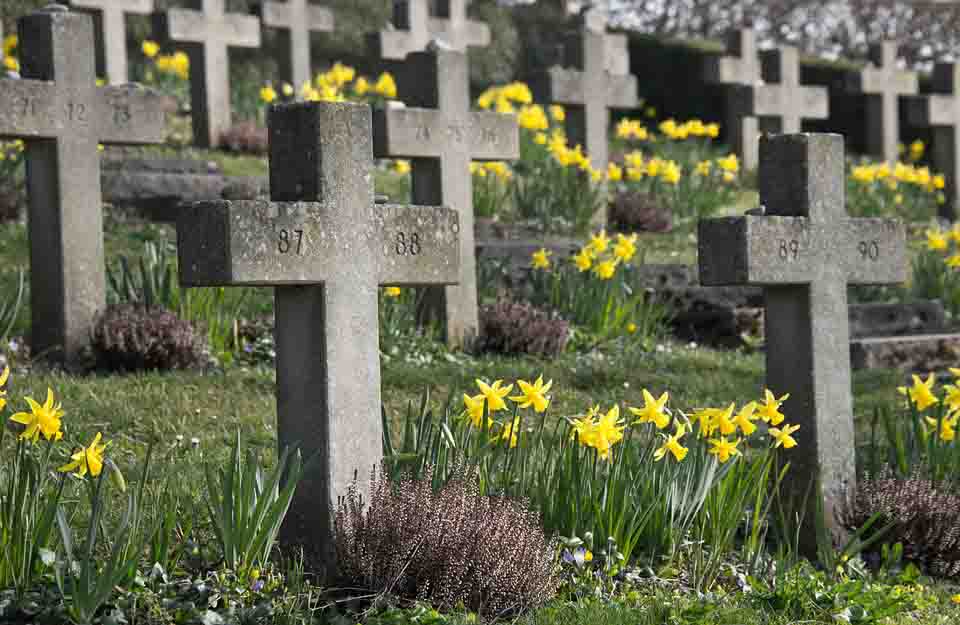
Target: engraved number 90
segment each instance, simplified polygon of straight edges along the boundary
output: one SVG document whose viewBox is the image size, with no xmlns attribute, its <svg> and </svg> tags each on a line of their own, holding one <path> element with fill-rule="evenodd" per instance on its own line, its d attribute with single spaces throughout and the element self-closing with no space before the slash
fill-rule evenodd
<svg viewBox="0 0 960 625">
<path fill-rule="evenodd" d="M 878 241 L 875 240 L 871 241 L 861 241 L 858 245 L 858 250 L 863 260 L 877 261 L 879 257 L 880 253 L 879 245 Z"/>
</svg>

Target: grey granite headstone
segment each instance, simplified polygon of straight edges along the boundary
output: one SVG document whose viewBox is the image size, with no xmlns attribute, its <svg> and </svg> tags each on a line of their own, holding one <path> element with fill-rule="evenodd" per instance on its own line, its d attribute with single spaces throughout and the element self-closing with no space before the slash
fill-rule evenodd
<svg viewBox="0 0 960 625">
<path fill-rule="evenodd" d="M 230 79 L 228 46 L 258 48 L 261 43 L 259 18 L 225 11 L 225 0 L 202 0 L 202 11 L 174 8 L 156 15 L 157 29 L 164 37 L 182 44 L 190 58 L 191 66 L 190 76 L 192 117 L 194 144 L 203 147 L 217 147 L 221 141 L 221 135 L 231 124 Z"/>
<path fill-rule="evenodd" d="M 908 118 L 911 125 L 931 128 L 933 137 L 932 146 L 932 159 L 934 168 L 946 176 L 945 194 L 948 201 L 940 206 L 940 216 L 951 221 L 956 218 L 956 206 L 958 202 L 957 184 L 960 179 L 960 141 L 956 140 L 957 128 L 960 123 L 960 97 L 957 92 L 960 73 L 960 65 L 952 63 L 938 63 L 934 65 L 933 80 L 933 93 L 906 98 Z"/>
<path fill-rule="evenodd" d="M 312 78 L 310 36 L 310 32 L 330 32 L 334 30 L 334 13 L 328 8 L 310 3 L 309 0 L 287 0 L 283 2 L 266 0 L 261 7 L 263 25 L 283 30 L 283 44 L 280 48 L 288 50 L 287 55 L 281 55 L 280 64 L 280 75 L 282 79 L 290 81 L 297 89 Z"/>
<path fill-rule="evenodd" d="M 376 111 L 374 127 L 374 150 L 378 157 L 411 159 L 413 201 L 422 204 L 442 204 L 450 206 L 459 213 L 462 228 L 459 285 L 431 291 L 438 316 L 446 322 L 447 341 L 454 346 L 463 346 L 475 336 L 479 326 L 477 301 L 472 194 L 472 179 L 469 168 L 471 160 L 506 160 L 519 158 L 519 133 L 514 116 L 488 112 L 470 112 L 467 58 L 465 53 L 446 50 L 433 49 L 409 55 L 403 67 L 404 74 L 399 82 L 400 98 L 413 108 L 388 108 Z"/>
<path fill-rule="evenodd" d="M 374 204 L 370 108 L 350 103 L 305 103 L 274 106 L 269 115 L 271 191 L 272 201 L 224 201 L 185 205 L 177 226 L 180 275 L 183 286 L 226 285 L 275 286 L 278 441 L 280 447 L 297 446 L 306 457 L 319 454 L 302 479 L 280 536 L 286 544 L 302 545 L 310 558 L 332 573 L 335 568 L 332 540 L 332 510 L 358 472 L 361 486 L 382 457 L 382 444 L 378 322 L 378 285 L 452 284 L 458 277 L 460 223 L 456 211 L 439 207 Z"/>
<path fill-rule="evenodd" d="M 469 47 L 484 47 L 490 44 L 491 37 L 489 27 L 484 23 L 466 19 L 466 0 L 440 0 L 440 16 L 434 17 L 430 15 L 430 0 L 393 0 L 393 11 L 392 28 L 373 33 L 368 39 L 370 55 L 377 58 L 392 60 L 402 60 L 410 53 L 423 51 L 432 39 L 441 39 L 448 49 L 464 51 Z"/>
<path fill-rule="evenodd" d="M 567 67 L 551 67 L 542 84 L 534 84 L 540 98 L 568 107 L 565 124 L 570 143 L 582 145 L 594 168 L 605 173 L 608 163 L 610 109 L 632 109 L 640 107 L 636 77 L 627 74 L 619 75 L 608 71 L 607 49 L 611 40 L 604 29 L 597 29 L 596 9 L 584 14 L 581 30 L 568 47 Z M 595 225 L 604 226 L 606 215 L 605 207 L 592 219 Z"/>
<path fill-rule="evenodd" d="M 105 304 L 105 281 L 98 144 L 138 144 L 163 142 L 165 123 L 161 99 L 149 91 L 131 86 L 96 87 L 95 82 L 93 23 L 91 17 L 55 6 L 19 18 L 22 80 L 0 79 L 0 136 L 25 140 L 26 152 L 31 278 L 32 349 L 53 359 L 74 362 L 89 340 L 92 323 Z"/>
<path fill-rule="evenodd" d="M 751 27 L 729 32 L 726 45 L 729 55 L 707 57 L 705 69 L 705 77 L 707 81 L 715 84 L 751 87 L 762 82 L 761 70 L 756 43 L 756 33 Z M 741 156 L 744 167 L 751 170 L 757 167 L 759 130 L 756 117 L 743 115 L 739 105 L 740 100 L 737 89 L 725 89 L 727 140 L 732 150 Z"/>
<path fill-rule="evenodd" d="M 96 87 L 93 47 L 93 21 L 89 16 L 54 6 L 19 19 L 22 80 L 0 79 L 0 136 L 25 140 L 29 215 L 32 345 L 34 352 L 59 361 L 74 362 L 89 341 L 93 320 L 105 305 L 105 287 L 98 143 L 115 144 L 161 143 L 165 124 L 161 100 L 149 91 L 132 86 Z"/>
<path fill-rule="evenodd" d="M 918 80 L 916 72 L 897 69 L 897 43 L 891 40 L 869 46 L 870 64 L 861 70 L 849 76 L 848 87 L 852 92 L 865 94 L 866 136 L 866 147 L 869 154 L 883 159 L 888 162 L 896 162 L 898 158 L 899 124 L 899 96 L 918 94 Z"/>
<path fill-rule="evenodd" d="M 791 394 L 784 408 L 789 423 L 799 425 L 799 447 L 790 454 L 787 490 L 800 499 L 815 479 L 821 484 L 826 525 L 836 530 L 834 513 L 844 497 L 856 487 L 847 298 L 847 285 L 904 282 L 908 264 L 904 224 L 894 219 L 848 218 L 845 209 L 845 179 L 843 137 L 829 134 L 792 134 L 761 137 L 758 179 L 765 215 L 704 220 L 699 223 L 699 272 L 703 285 L 753 284 L 764 287 L 766 330 L 766 384 L 775 394 Z M 815 532 L 810 524 L 800 538 L 807 553 L 816 550 Z M 809 521 L 816 506 L 805 511 Z"/>
<path fill-rule="evenodd" d="M 86 9 L 99 14 L 102 27 L 100 42 L 102 48 L 107 79 L 110 84 L 123 84 L 128 82 L 128 73 L 125 13 L 144 15 L 150 14 L 154 9 L 154 0 L 69 0 L 69 4 L 75 8 Z"/>
</svg>

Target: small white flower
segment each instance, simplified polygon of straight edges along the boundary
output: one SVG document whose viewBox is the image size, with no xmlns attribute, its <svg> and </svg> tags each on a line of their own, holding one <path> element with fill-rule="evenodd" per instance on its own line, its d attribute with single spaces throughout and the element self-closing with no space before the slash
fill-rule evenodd
<svg viewBox="0 0 960 625">
<path fill-rule="evenodd" d="M 178 434 L 175 438 L 176 442 L 178 445 L 183 442 L 184 437 L 183 436 L 182 434 Z"/>
<path fill-rule="evenodd" d="M 190 442 L 191 442 L 192 447 L 197 448 L 199 447 L 200 443 L 200 439 L 196 437 L 192 437 Z"/>
</svg>

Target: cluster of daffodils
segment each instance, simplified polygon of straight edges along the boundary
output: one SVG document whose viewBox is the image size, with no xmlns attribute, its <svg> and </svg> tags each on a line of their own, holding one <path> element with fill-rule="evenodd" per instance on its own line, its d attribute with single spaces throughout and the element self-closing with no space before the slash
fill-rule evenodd
<svg viewBox="0 0 960 625">
<path fill-rule="evenodd" d="M 516 113 L 518 108 L 533 104 L 533 96 L 529 86 L 521 82 L 515 82 L 506 85 L 490 87 L 479 96 L 477 104 L 482 110 L 491 110 L 501 113 Z"/>
<path fill-rule="evenodd" d="M 694 119 L 683 122 L 679 122 L 671 117 L 661 122 L 658 126 L 658 130 L 663 137 L 676 141 L 681 141 L 692 138 L 703 138 L 714 139 L 718 137 L 720 128 L 717 123 L 705 123 L 701 120 Z M 639 120 L 624 118 L 619 121 L 616 128 L 616 135 L 619 139 L 641 141 L 657 141 L 657 135 L 644 126 Z"/>
<path fill-rule="evenodd" d="M 8 178 L 23 160 L 24 142 L 18 139 L 11 141 L 0 141 L 0 178 Z"/>
<path fill-rule="evenodd" d="M 899 162 L 892 165 L 885 162 L 879 163 L 866 162 L 852 167 L 849 178 L 860 187 L 867 189 L 894 192 L 893 201 L 897 206 L 904 203 L 904 187 L 935 195 L 937 203 L 941 204 L 947 201 L 943 192 L 945 185 L 945 178 L 943 174 L 933 174 L 928 167 Z"/>
<path fill-rule="evenodd" d="M 551 400 L 549 392 L 553 384 L 552 380 L 545 383 L 541 374 L 533 383 L 520 379 L 514 384 L 504 385 L 503 380 L 496 380 L 491 384 L 479 379 L 475 380 L 479 393 L 475 395 L 463 394 L 464 414 L 469 420 L 473 427 L 486 430 L 490 433 L 490 441 L 516 447 L 519 439 L 520 425 L 520 417 L 516 409 L 512 413 L 513 417 L 502 421 L 494 417 L 499 412 L 511 413 L 506 400 L 512 401 L 517 409 L 532 408 L 537 414 L 543 414 L 549 406 Z M 510 395 L 516 385 L 519 394 Z"/>
<path fill-rule="evenodd" d="M 52 389 L 48 389 L 45 402 L 41 404 L 29 396 L 23 398 L 29 410 L 14 413 L 8 418 L 12 428 L 19 432 L 18 436 L 20 440 L 36 444 L 42 439 L 52 444 L 63 439 L 62 419 L 65 414 L 60 403 L 56 402 Z M 80 447 L 69 456 L 69 461 L 57 468 L 61 472 L 69 472 L 81 478 L 89 474 L 94 477 L 99 476 L 102 471 L 107 443 L 102 442 L 102 434 L 98 432 L 88 447 Z M 0 411 L 6 409 L 8 403 L 6 385 L 11 371 L 7 366 L 0 375 Z"/>
<path fill-rule="evenodd" d="M 652 181 L 661 181 L 669 185 L 678 185 L 682 177 L 683 169 L 679 162 L 655 156 L 646 159 L 641 151 L 634 151 L 625 155 L 623 167 L 612 162 L 608 167 L 608 177 L 614 181 L 625 180 L 629 182 Z"/>
<path fill-rule="evenodd" d="M 718 158 L 712 160 L 708 159 L 698 162 L 694 170 L 695 175 L 702 177 L 709 177 L 717 174 L 724 182 L 730 183 L 736 181 L 740 170 L 740 163 L 736 154 L 731 153 L 726 156 Z"/>
<path fill-rule="evenodd" d="M 630 425 L 652 425 L 658 432 L 660 445 L 654 452 L 654 460 L 659 461 L 671 456 L 676 462 L 682 462 L 690 451 L 684 442 L 685 437 L 697 430 L 697 438 L 706 439 L 708 447 L 707 453 L 716 457 L 721 464 L 740 454 L 740 444 L 761 430 L 756 422 L 767 423 L 766 432 L 775 447 L 792 448 L 798 444 L 793 435 L 799 430 L 799 426 L 784 424 L 785 417 L 780 409 L 788 395 L 778 397 L 767 389 L 763 400 L 750 402 L 737 410 L 734 403 L 724 408 L 704 408 L 693 413 L 690 419 L 681 413 L 675 417 L 667 406 L 669 395 L 666 391 L 657 398 L 646 389 L 642 389 L 643 407 L 628 407 L 629 412 L 636 418 Z M 616 405 L 605 412 L 595 405 L 584 415 L 570 420 L 572 438 L 576 438 L 581 445 L 595 449 L 601 459 L 610 459 L 613 447 L 622 440 L 628 424 L 620 415 L 620 407 Z M 672 434 L 667 432 L 672 424 Z"/>
<path fill-rule="evenodd" d="M 176 51 L 168 55 L 160 54 L 161 48 L 157 42 L 150 40 L 144 40 L 141 45 L 141 50 L 145 58 L 152 62 L 153 68 L 162 76 L 172 76 L 184 81 L 188 80 L 190 75 L 190 61 L 188 55 L 182 51 Z M 149 81 L 152 77 L 150 70 L 148 69 L 147 77 Z"/>
<path fill-rule="evenodd" d="M 375 81 L 363 76 L 358 76 L 355 68 L 336 62 L 328 71 L 319 73 L 314 80 L 304 82 L 299 89 L 299 97 L 305 101 L 327 101 L 331 102 L 352 100 L 359 101 L 366 101 L 371 98 L 395 99 L 397 95 L 397 87 L 394 77 L 388 72 L 383 72 Z M 291 101 L 297 96 L 298 91 L 290 83 L 284 82 L 277 86 L 267 84 L 260 88 L 260 100 L 268 105 L 278 100 Z"/>
<path fill-rule="evenodd" d="M 505 161 L 490 161 L 485 163 L 475 162 L 471 162 L 470 167 L 470 173 L 476 178 L 484 179 L 489 177 L 500 182 L 506 182 L 512 179 L 513 175 L 513 171 Z"/>
<path fill-rule="evenodd" d="M 912 386 L 901 386 L 897 388 L 898 393 L 906 397 L 909 405 L 916 409 L 917 414 L 922 415 L 929 433 L 937 433 L 939 439 L 945 442 L 953 442 L 956 438 L 956 429 L 957 423 L 960 418 L 960 368 L 950 368 L 949 372 L 954 376 L 953 382 L 942 386 L 942 397 L 938 397 L 934 391 L 935 375 L 931 372 L 925 380 L 917 375 L 912 375 Z M 938 405 L 941 409 L 939 416 L 932 416 L 926 413 Z"/>
<path fill-rule="evenodd" d="M 0 51 L 0 60 L 2 60 L 4 69 L 13 72 L 19 72 L 20 68 L 19 62 L 16 53 L 18 45 L 18 36 L 15 34 L 11 34 L 2 39 L 2 51 Z"/>
<path fill-rule="evenodd" d="M 956 223 L 949 230 L 944 230 L 939 227 L 932 228 L 926 230 L 926 246 L 928 250 L 938 253 L 943 254 L 944 262 L 947 267 L 954 268 L 960 267 L 960 223 Z"/>
<path fill-rule="evenodd" d="M 588 243 L 581 248 L 578 253 L 571 257 L 571 261 L 580 273 L 590 271 L 601 280 L 610 280 L 615 274 L 618 267 L 630 263 L 636 254 L 637 250 L 636 244 L 638 236 L 636 233 L 629 235 L 618 233 L 614 239 L 608 236 L 604 229 L 593 235 Z M 551 260 L 552 252 L 542 248 L 531 255 L 531 266 L 536 270 L 549 271 L 553 266 Z"/>
</svg>

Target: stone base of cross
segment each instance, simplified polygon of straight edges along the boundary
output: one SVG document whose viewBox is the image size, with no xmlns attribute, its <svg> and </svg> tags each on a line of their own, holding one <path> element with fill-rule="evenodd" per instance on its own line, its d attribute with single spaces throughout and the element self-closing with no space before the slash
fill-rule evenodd
<svg viewBox="0 0 960 625">
<path fill-rule="evenodd" d="M 180 278 L 183 286 L 274 286 L 275 292 L 278 440 L 280 447 L 295 446 L 307 457 L 317 456 L 305 471 L 280 536 L 287 545 L 302 546 L 312 562 L 330 574 L 336 566 L 332 549 L 332 510 L 357 475 L 361 488 L 382 457 L 382 441 L 378 325 L 378 285 L 452 284 L 458 279 L 460 258 L 458 213 L 448 208 L 376 204 L 374 200 L 371 113 L 368 106 L 348 103 L 310 103 L 273 106 L 269 118 L 271 201 L 203 202 L 183 207 L 177 223 Z"/>
<path fill-rule="evenodd" d="M 791 394 L 783 409 L 790 422 L 800 426 L 801 445 L 792 454 L 784 490 L 799 500 L 816 485 L 821 487 L 825 526 L 835 530 L 835 511 L 855 488 L 854 436 L 847 300 L 847 285 L 899 283 L 907 279 L 907 252 L 904 226 L 898 219 L 848 218 L 845 209 L 845 177 L 843 137 L 831 134 L 794 134 L 761 137 L 758 179 L 764 215 L 705 220 L 699 223 L 699 277 L 706 286 L 753 285 L 765 288 L 766 386 L 778 395 Z M 815 495 L 810 495 L 801 547 L 809 554 L 816 554 Z"/>
</svg>

